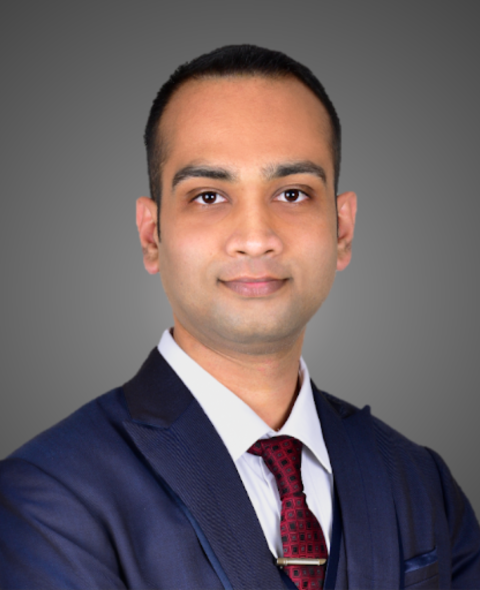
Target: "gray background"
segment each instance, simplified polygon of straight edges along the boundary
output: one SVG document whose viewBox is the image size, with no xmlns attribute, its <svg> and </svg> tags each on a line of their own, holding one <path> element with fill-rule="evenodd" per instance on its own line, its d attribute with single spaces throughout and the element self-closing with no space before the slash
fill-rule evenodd
<svg viewBox="0 0 480 590">
<path fill-rule="evenodd" d="M 329 299 L 309 328 L 305 356 L 317 385 L 358 405 L 370 404 L 375 414 L 414 440 L 440 451 L 480 515 L 478 398 L 479 292 L 478 263 L 480 87 L 479 72 L 478 2 L 346 2 L 338 1 L 174 2 L 19 2 L 4 2 L 0 22 L 2 88 L 1 99 L 1 353 L 0 458 L 94 397 L 130 379 L 172 319 L 159 279 L 144 272 L 134 219 L 135 198 L 148 192 L 142 133 L 151 101 L 162 82 L 180 63 L 223 44 L 250 42 L 282 50 L 308 65 L 321 78 L 339 111 L 344 130 L 344 152 L 340 189 L 358 191 L 359 211 L 352 266 L 339 275 Z"/>
</svg>

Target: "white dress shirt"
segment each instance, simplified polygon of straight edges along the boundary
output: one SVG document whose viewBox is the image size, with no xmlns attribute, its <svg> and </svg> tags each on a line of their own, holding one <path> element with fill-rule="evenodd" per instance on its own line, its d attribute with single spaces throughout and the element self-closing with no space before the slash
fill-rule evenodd
<svg viewBox="0 0 480 590">
<path fill-rule="evenodd" d="M 332 527 L 332 510 L 333 476 L 328 453 L 325 444 L 313 397 L 308 370 L 304 361 L 300 359 L 300 372 L 301 388 L 290 415 L 282 428 L 278 431 L 273 430 L 242 400 L 218 381 L 183 351 L 174 340 L 168 329 L 163 334 L 158 346 L 158 350 L 197 400 L 219 434 L 234 462 L 254 508 L 272 554 L 276 557 L 284 556 L 280 533 L 280 523 L 281 503 L 275 479 L 261 457 L 246 452 L 258 439 L 282 435 L 289 435 L 303 442 L 301 472 L 308 506 L 321 525 L 329 550 Z"/>
</svg>

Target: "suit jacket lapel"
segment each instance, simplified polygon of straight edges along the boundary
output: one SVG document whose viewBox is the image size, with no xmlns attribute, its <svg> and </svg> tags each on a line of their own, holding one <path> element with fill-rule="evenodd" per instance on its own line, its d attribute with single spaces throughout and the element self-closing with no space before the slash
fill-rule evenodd
<svg viewBox="0 0 480 590">
<path fill-rule="evenodd" d="M 201 530 L 200 542 L 207 542 L 206 553 L 213 553 L 218 562 L 212 564 L 226 587 L 252 589 L 252 584 L 265 590 L 284 587 L 280 574 L 273 560 L 256 515 L 230 455 L 213 426 L 195 399 L 155 348 L 135 378 L 123 386 L 133 420 L 125 422 L 125 427 L 136 444 L 154 469 L 166 483 L 183 505 Z"/>
<path fill-rule="evenodd" d="M 335 485 L 339 500 L 342 523 L 343 539 L 337 581 L 346 577 L 348 581 L 348 588 L 360 588 L 381 589 L 398 587 L 400 576 L 400 556 L 395 509 L 389 479 L 376 445 L 372 420 L 368 407 L 361 410 L 342 417 L 325 396 L 314 387 L 314 395 L 322 426 L 323 433 L 331 461 Z"/>
</svg>

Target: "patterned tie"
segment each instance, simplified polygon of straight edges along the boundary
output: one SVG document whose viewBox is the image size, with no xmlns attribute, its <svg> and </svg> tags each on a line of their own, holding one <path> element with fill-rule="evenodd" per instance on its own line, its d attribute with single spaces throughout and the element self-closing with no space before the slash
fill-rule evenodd
<svg viewBox="0 0 480 590">
<path fill-rule="evenodd" d="M 284 557 L 295 558 L 326 559 L 328 555 L 325 541 L 322 529 L 315 516 L 310 511 L 307 505 L 300 471 L 301 463 L 302 443 L 293 437 L 285 436 L 279 436 L 257 441 L 247 452 L 263 458 L 267 467 L 275 477 L 282 504 L 280 525 Z M 323 588 L 325 572 L 325 565 L 321 566 L 288 565 L 283 568 L 299 589 L 304 590 L 317 590 Z"/>
</svg>

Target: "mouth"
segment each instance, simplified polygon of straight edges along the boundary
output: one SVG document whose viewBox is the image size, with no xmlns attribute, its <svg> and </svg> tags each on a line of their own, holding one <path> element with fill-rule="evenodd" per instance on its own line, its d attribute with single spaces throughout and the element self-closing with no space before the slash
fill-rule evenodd
<svg viewBox="0 0 480 590">
<path fill-rule="evenodd" d="M 289 279 L 279 279 L 271 277 L 261 277 L 257 278 L 249 277 L 244 277 L 226 281 L 219 280 L 223 285 L 237 294 L 248 297 L 262 297 L 270 295 L 280 290 L 286 283 Z"/>
</svg>

